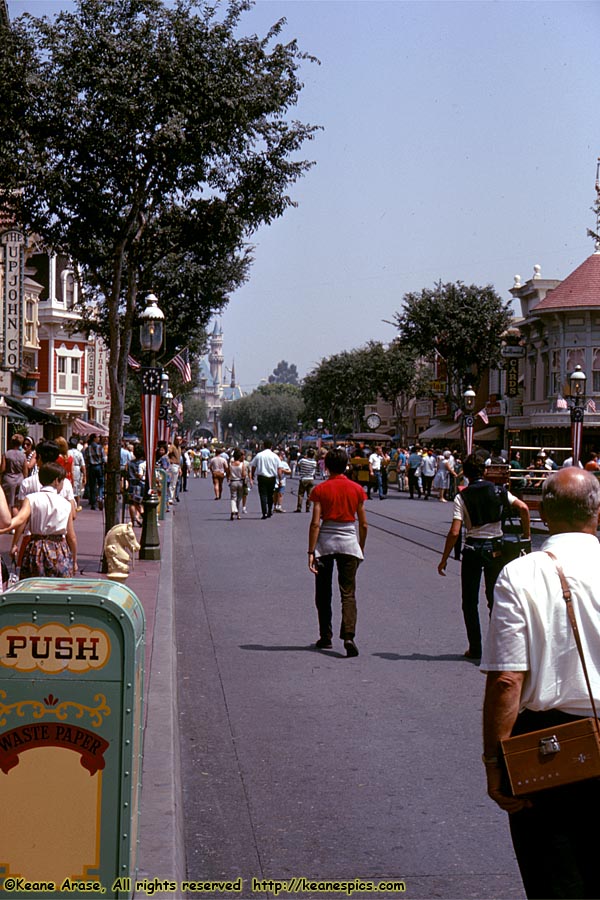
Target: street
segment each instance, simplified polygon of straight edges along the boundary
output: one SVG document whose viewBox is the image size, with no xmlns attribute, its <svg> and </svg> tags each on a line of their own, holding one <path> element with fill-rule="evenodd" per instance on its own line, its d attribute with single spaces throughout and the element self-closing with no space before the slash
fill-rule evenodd
<svg viewBox="0 0 600 900">
<path fill-rule="evenodd" d="M 242 521 L 229 522 L 229 491 L 216 503 L 210 480 L 191 480 L 175 509 L 175 592 L 187 875 L 191 880 L 243 879 L 242 897 L 273 896 L 277 886 L 251 882 L 273 879 L 403 881 L 409 898 L 520 898 L 524 896 L 509 837 L 506 816 L 487 798 L 481 755 L 481 711 L 484 680 L 477 667 L 462 657 L 466 644 L 459 597 L 459 565 L 451 558 L 446 579 L 436 569 L 453 505 L 411 500 L 391 487 L 387 500 L 367 502 L 369 532 L 364 563 L 358 572 L 358 659 L 347 659 L 339 639 L 330 652 L 312 647 L 318 636 L 313 586 L 306 555 L 309 515 L 294 513 L 296 480 L 289 479 L 283 514 L 261 522 L 257 491 L 253 489 Z M 343 896 L 303 885 L 302 897 Z M 334 597 L 334 634 L 339 626 L 339 598 Z M 380 891 L 379 896 L 397 896 L 393 889 Z M 481 602 L 484 629 L 488 610 Z M 190 896 L 230 896 L 199 892 Z M 370 896 L 357 889 L 353 896 Z"/>
</svg>

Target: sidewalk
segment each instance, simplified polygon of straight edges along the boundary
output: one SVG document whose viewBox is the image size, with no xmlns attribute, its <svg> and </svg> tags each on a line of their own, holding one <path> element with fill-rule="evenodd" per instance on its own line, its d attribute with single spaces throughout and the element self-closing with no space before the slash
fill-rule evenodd
<svg viewBox="0 0 600 900">
<path fill-rule="evenodd" d="M 169 879 L 180 880 L 184 878 L 183 844 L 178 823 L 181 811 L 176 799 L 179 795 L 179 741 L 175 729 L 177 724 L 175 669 L 176 661 L 173 620 L 172 513 L 167 513 L 165 520 L 160 523 L 161 561 L 136 560 L 125 583 L 141 600 L 146 616 L 144 708 L 145 714 L 144 752 L 137 860 L 139 878 L 143 878 L 148 871 L 163 872 Z M 106 578 L 100 571 L 104 531 L 103 512 L 88 509 L 86 501 L 83 508 L 77 515 L 75 526 L 78 544 L 78 574 L 90 578 Z M 0 551 L 7 562 L 12 535 L 0 535 Z M 139 540 L 140 530 L 136 528 L 136 536 Z"/>
</svg>

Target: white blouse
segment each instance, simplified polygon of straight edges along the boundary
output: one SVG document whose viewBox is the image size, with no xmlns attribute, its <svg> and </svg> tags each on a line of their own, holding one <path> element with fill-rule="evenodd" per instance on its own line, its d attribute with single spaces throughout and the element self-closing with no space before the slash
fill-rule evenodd
<svg viewBox="0 0 600 900">
<path fill-rule="evenodd" d="M 48 535 L 65 534 L 72 507 L 70 502 L 58 494 L 55 488 L 51 486 L 47 486 L 38 491 L 27 496 L 31 509 L 31 515 L 28 527 L 32 534 Z"/>
</svg>

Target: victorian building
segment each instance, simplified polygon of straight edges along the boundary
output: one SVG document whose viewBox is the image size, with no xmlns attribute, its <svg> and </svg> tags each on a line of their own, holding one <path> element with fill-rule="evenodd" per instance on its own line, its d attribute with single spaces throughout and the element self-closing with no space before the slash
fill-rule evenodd
<svg viewBox="0 0 600 900">
<path fill-rule="evenodd" d="M 532 279 L 522 285 L 517 275 L 511 293 L 520 304 L 521 319 L 518 323 L 524 356 L 520 365 L 518 397 L 508 400 L 506 425 L 513 443 L 541 446 L 570 447 L 571 441 L 569 376 L 578 364 L 587 376 L 587 404 L 584 427 L 584 447 L 591 449 L 600 445 L 600 416 L 595 410 L 600 407 L 600 247 L 563 281 L 543 279 L 537 265 Z"/>
</svg>

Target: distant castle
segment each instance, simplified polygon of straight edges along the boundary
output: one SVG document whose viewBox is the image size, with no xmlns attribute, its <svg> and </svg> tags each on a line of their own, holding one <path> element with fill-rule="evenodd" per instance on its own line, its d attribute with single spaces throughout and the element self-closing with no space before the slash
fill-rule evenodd
<svg viewBox="0 0 600 900">
<path fill-rule="evenodd" d="M 243 391 L 236 381 L 234 361 L 230 370 L 224 366 L 223 343 L 223 331 L 219 320 L 216 320 L 212 332 L 209 337 L 209 353 L 199 360 L 199 376 L 198 385 L 194 391 L 195 395 L 205 401 L 207 408 L 206 419 L 198 430 L 199 436 L 221 438 L 227 426 L 221 420 L 221 411 L 224 402 L 238 399 L 243 396 Z M 225 381 L 225 376 L 228 371 L 230 375 L 229 381 Z"/>
</svg>

